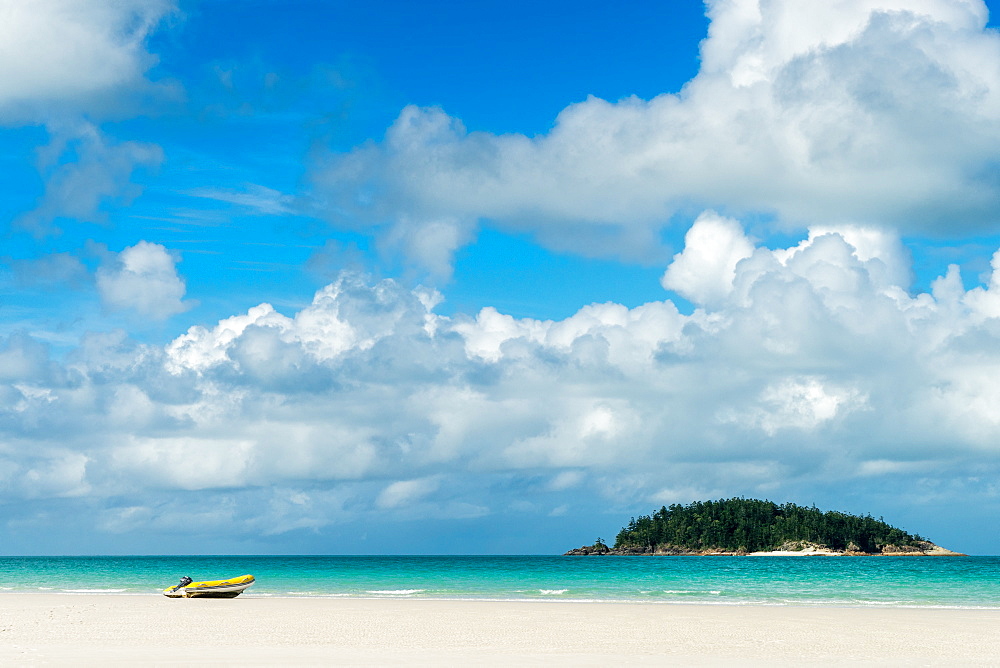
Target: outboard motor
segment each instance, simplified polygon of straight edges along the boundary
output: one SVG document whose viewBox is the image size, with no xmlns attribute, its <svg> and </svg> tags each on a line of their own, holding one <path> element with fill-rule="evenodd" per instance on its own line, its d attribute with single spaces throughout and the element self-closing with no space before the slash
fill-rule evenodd
<svg viewBox="0 0 1000 668">
<path fill-rule="evenodd" d="M 171 590 L 175 591 L 192 583 L 194 581 L 189 577 L 185 576 L 180 579 L 180 583 Z"/>
</svg>

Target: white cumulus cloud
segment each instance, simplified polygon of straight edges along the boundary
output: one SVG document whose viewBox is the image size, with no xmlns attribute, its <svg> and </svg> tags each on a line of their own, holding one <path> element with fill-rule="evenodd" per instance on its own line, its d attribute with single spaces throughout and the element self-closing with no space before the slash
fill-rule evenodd
<svg viewBox="0 0 1000 668">
<path fill-rule="evenodd" d="M 706 213 L 698 217 L 686 235 L 684 251 L 675 255 L 661 282 L 664 287 L 700 304 L 714 303 L 727 296 L 732 291 L 737 262 L 751 256 L 754 246 L 745 236 L 742 227 L 736 220 L 723 218 L 713 213 Z"/>
<path fill-rule="evenodd" d="M 44 110 L 55 111 L 85 107 L 100 108 L 108 103 L 102 96 L 117 89 L 144 85 L 143 76 L 157 59 L 145 49 L 145 40 L 155 26 L 176 7 L 173 0 L 5 0 L 0 2 L 0 70 L 4 73 L 0 81 L 0 120 L 23 120 L 35 117 Z"/>
<path fill-rule="evenodd" d="M 123 250 L 111 261 L 98 269 L 96 278 L 98 290 L 105 306 L 113 310 L 133 310 L 139 314 L 157 319 L 164 319 L 187 310 L 191 304 L 183 300 L 186 290 L 184 282 L 177 272 L 175 260 L 163 245 L 142 241 Z"/>
<path fill-rule="evenodd" d="M 857 225 L 894 230 L 956 234 L 993 229 L 1000 186 L 994 175 L 1000 139 L 1000 36 L 985 27 L 987 11 L 981 0 L 847 0 L 818 7 L 798 0 L 712 0 L 706 4 L 711 22 L 698 75 L 680 91 L 645 100 L 630 98 L 614 102 L 591 98 L 563 109 L 550 133 L 534 137 L 471 131 L 442 109 L 406 107 L 382 141 L 334 157 L 313 175 L 317 192 L 333 222 L 346 226 L 371 226 L 388 246 L 403 249 L 414 263 L 441 275 L 455 248 L 468 241 L 479 219 L 509 230 L 528 231 L 549 247 L 586 253 L 648 259 L 659 257 L 659 232 L 674 214 L 698 206 L 728 212 L 757 212 L 775 216 L 785 226 Z"/>
</svg>

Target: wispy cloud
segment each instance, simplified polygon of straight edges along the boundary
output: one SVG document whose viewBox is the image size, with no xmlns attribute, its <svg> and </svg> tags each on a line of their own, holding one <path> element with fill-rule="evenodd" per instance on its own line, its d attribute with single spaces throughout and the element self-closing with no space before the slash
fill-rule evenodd
<svg viewBox="0 0 1000 668">
<path fill-rule="evenodd" d="M 247 184 L 243 190 L 233 190 L 214 188 L 198 188 L 187 191 L 186 195 L 232 204 L 249 210 L 257 214 L 278 216 L 295 212 L 295 197 L 264 186 L 253 184 Z"/>
<path fill-rule="evenodd" d="M 52 140 L 50 144 L 39 151 L 39 169 L 46 181 L 45 191 L 34 209 L 18 217 L 14 224 L 39 236 L 59 232 L 55 222 L 59 218 L 75 222 L 105 222 L 109 204 L 127 205 L 142 192 L 142 188 L 131 180 L 137 170 L 159 167 L 164 158 L 162 149 L 158 145 L 135 141 L 117 142 L 107 136 L 94 124 L 82 121 L 68 124 L 60 124 L 50 129 Z"/>
</svg>

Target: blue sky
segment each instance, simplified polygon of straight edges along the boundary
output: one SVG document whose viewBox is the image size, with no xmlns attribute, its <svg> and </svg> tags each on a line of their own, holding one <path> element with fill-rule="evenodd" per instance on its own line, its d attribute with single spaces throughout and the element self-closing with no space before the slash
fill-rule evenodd
<svg viewBox="0 0 1000 668">
<path fill-rule="evenodd" d="M 986 4 L 975 0 L 850 0 L 823 9 L 799 0 L 611 3 L 217 2 L 9 2 L 0 34 L 3 248 L 0 258 L 0 488 L 3 553 L 429 553 L 554 552 L 613 533 L 632 516 L 674 502 L 743 495 L 878 515 L 957 550 L 996 554 L 1000 543 L 982 531 L 999 512 L 1000 311 L 1000 40 Z"/>
</svg>

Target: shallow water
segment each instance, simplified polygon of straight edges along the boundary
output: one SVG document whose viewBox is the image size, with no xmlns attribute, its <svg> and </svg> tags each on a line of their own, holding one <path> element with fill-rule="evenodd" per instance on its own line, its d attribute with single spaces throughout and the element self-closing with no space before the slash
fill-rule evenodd
<svg viewBox="0 0 1000 668">
<path fill-rule="evenodd" d="M 133 557 L 0 557 L 0 592 L 155 594 L 187 575 L 196 580 L 225 578 L 251 572 L 258 580 L 243 596 L 475 599 L 667 602 L 671 603 L 1000 608 L 1000 557 L 596 557 L 516 556 L 137 556 Z"/>
</svg>

